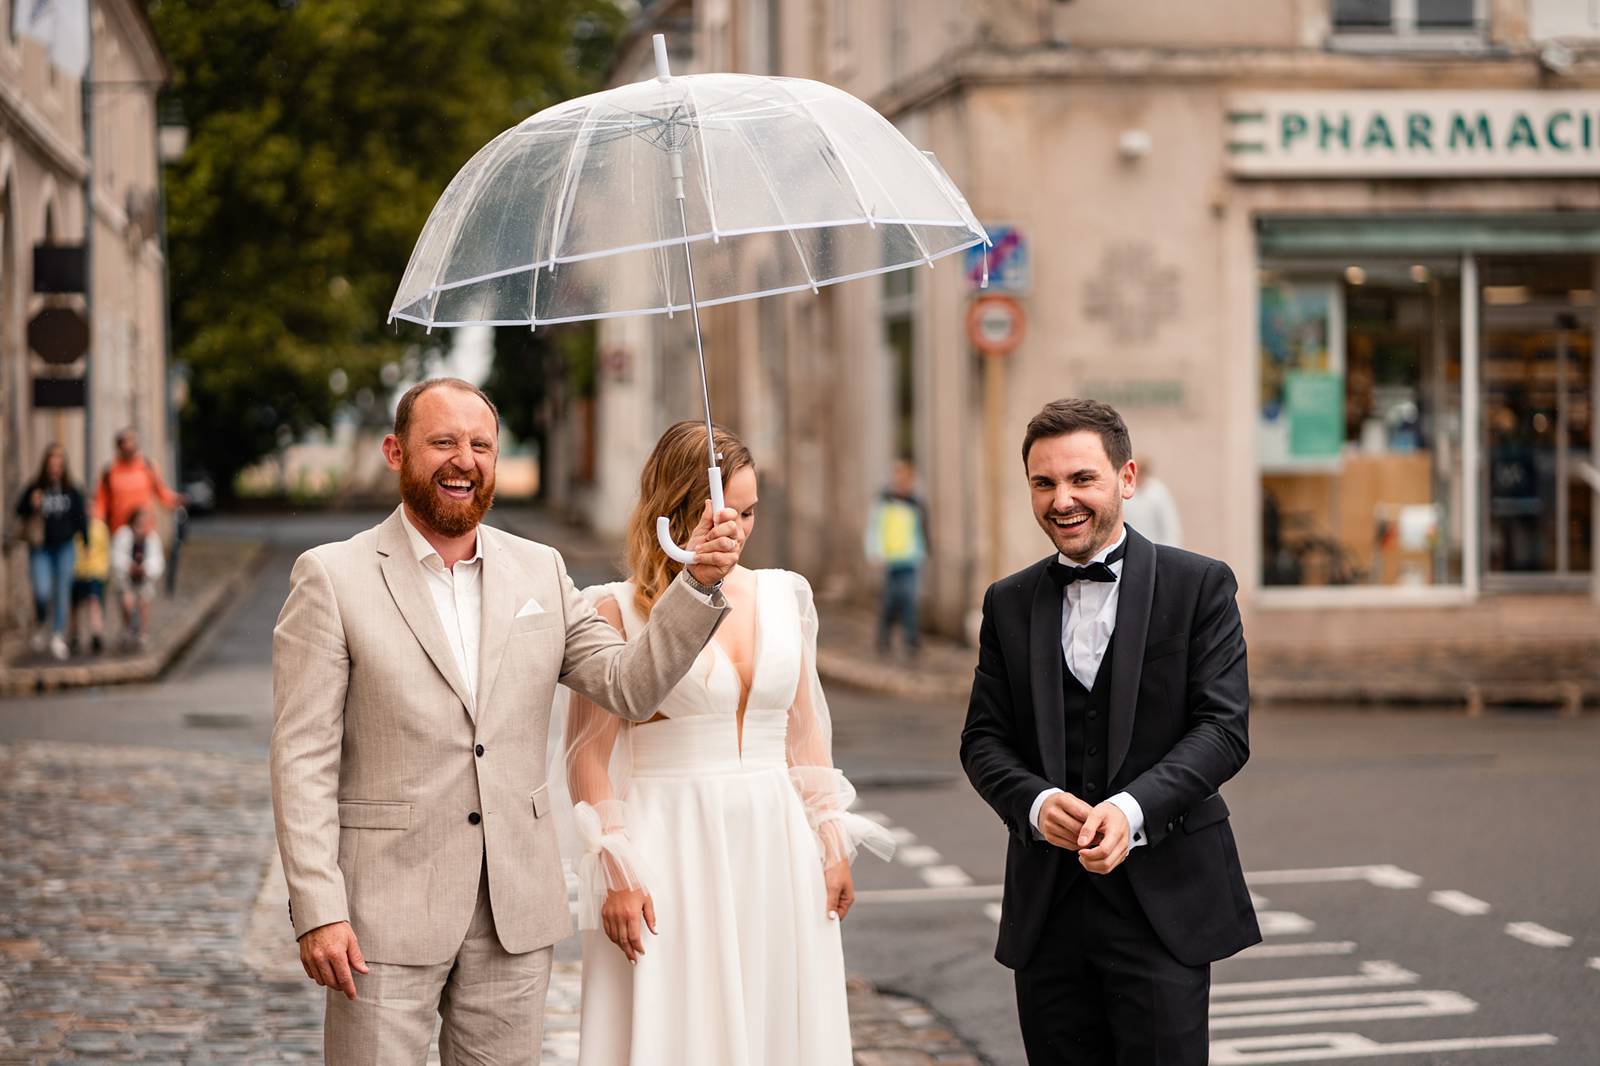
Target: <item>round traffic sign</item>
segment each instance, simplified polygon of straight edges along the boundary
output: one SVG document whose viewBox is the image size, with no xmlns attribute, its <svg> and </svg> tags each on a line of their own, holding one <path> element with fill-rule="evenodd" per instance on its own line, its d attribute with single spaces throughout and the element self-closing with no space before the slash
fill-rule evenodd
<svg viewBox="0 0 1600 1066">
<path fill-rule="evenodd" d="M 976 299 L 972 304 L 967 318 L 968 334 L 973 345 L 986 355 L 995 356 L 1007 354 L 1019 346 L 1025 331 L 1025 317 L 1018 301 L 1004 295 L 990 294 Z"/>
</svg>

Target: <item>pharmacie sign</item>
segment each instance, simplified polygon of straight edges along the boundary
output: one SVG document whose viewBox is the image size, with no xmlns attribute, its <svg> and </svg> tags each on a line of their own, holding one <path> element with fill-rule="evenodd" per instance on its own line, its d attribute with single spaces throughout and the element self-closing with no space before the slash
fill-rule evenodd
<svg viewBox="0 0 1600 1066">
<path fill-rule="evenodd" d="M 1600 174 L 1600 92 L 1351 92 L 1240 93 L 1228 97 L 1225 127 L 1226 151 L 1232 173 L 1241 176 L 1321 177 L 1326 176 L 1547 176 Z"/>
</svg>

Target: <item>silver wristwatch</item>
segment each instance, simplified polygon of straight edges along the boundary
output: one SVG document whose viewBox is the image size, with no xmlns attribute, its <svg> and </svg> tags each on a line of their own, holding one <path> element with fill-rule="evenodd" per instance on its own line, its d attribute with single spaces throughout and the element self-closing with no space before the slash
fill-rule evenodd
<svg viewBox="0 0 1600 1066">
<path fill-rule="evenodd" d="M 721 579 L 709 586 L 703 584 L 699 581 L 685 568 L 682 572 L 685 582 L 694 590 L 707 597 L 714 597 L 720 590 L 723 583 Z"/>
</svg>

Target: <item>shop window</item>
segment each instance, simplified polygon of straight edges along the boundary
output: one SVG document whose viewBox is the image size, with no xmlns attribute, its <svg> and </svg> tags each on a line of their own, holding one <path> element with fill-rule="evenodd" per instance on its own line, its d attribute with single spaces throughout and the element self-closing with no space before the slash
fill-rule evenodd
<svg viewBox="0 0 1600 1066">
<path fill-rule="evenodd" d="M 1340 264 L 1284 263 L 1265 265 L 1260 285 L 1258 447 L 1261 472 L 1262 583 L 1280 586 L 1451 586 L 1462 582 L 1460 285 L 1457 265 L 1443 262 L 1361 262 Z"/>
</svg>

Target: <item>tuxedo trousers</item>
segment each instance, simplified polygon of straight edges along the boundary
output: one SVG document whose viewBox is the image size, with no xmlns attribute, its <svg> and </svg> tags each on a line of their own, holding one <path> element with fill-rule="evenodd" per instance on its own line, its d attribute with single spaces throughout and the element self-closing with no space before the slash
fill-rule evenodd
<svg viewBox="0 0 1600 1066">
<path fill-rule="evenodd" d="M 1071 882 L 1057 892 L 1040 941 L 1027 965 L 1014 973 L 1019 1017 L 1028 1062 L 1034 1066 L 1202 1066 L 1208 1061 L 1209 965 L 1191 967 L 1177 961 L 1158 939 L 1121 868 L 1106 876 L 1062 870 L 1060 880 Z"/>
<path fill-rule="evenodd" d="M 553 959 L 553 947 L 512 955 L 500 945 L 491 914 L 487 870 L 481 870 L 477 900 L 470 926 L 455 957 L 440 964 L 416 966 L 371 962 L 367 975 L 353 974 L 359 998 L 352 1002 L 339 990 L 328 989 L 324 1031 L 325 1059 L 328 1066 L 426 1066 L 436 1021 L 440 1021 L 439 1046 L 441 1066 L 536 1066 L 541 1060 L 545 1002 Z"/>
</svg>

